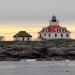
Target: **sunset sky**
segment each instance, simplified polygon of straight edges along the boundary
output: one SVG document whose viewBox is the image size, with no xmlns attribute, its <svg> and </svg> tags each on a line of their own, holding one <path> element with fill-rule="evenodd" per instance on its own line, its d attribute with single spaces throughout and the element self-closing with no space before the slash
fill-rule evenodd
<svg viewBox="0 0 75 75">
<path fill-rule="evenodd" d="M 13 40 L 13 35 L 17 33 L 17 32 L 21 30 L 25 31 L 24 30 L 28 32 L 32 35 L 33 35 L 33 38 L 37 37 L 37 33 L 42 27 L 50 25 L 49 24 L 48 20 L 49 22 L 50 18 L 50 16 L 51 18 L 54 13 L 59 21 L 60 19 L 60 25 L 63 26 L 67 27 L 68 30 L 72 32 L 71 37 L 72 38 L 74 38 L 75 40 L 75 0 L 0 0 L 0 34 L 1 36 L 5 36 L 6 40 Z"/>
</svg>

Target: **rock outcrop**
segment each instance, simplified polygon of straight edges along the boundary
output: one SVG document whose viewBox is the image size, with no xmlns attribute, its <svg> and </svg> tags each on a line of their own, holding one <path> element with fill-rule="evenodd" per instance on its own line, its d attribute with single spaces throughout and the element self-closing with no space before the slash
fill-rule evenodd
<svg viewBox="0 0 75 75">
<path fill-rule="evenodd" d="M 10 42 L 12 41 L 8 42 L 0 42 L 0 60 L 15 60 L 15 61 L 23 59 L 36 59 L 40 60 L 44 59 L 49 60 L 65 60 L 66 59 L 75 60 L 75 40 L 49 40 L 47 41 L 39 41 L 25 42 Z"/>
</svg>

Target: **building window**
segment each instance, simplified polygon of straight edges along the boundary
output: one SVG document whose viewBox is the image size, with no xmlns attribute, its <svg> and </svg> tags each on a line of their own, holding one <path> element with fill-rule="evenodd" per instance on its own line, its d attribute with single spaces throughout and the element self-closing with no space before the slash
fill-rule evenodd
<svg viewBox="0 0 75 75">
<path fill-rule="evenodd" d="M 50 33 L 49 36 L 50 38 Z"/>
<path fill-rule="evenodd" d="M 40 34 L 40 37 L 42 37 L 42 34 Z"/>
<path fill-rule="evenodd" d="M 59 32 L 61 32 L 61 29 L 59 29 Z"/>
<path fill-rule="evenodd" d="M 66 34 L 66 37 L 69 37 L 69 34 Z"/>
<path fill-rule="evenodd" d="M 55 37 L 57 37 L 57 34 L 55 34 Z"/>
<path fill-rule="evenodd" d="M 65 29 L 62 29 L 62 32 L 65 32 Z"/>
<path fill-rule="evenodd" d="M 61 37 L 63 37 L 63 34 L 61 34 Z"/>
<path fill-rule="evenodd" d="M 47 33 L 47 28 L 46 31 Z"/>
<path fill-rule="evenodd" d="M 43 35 L 46 36 L 46 34 Z"/>
<path fill-rule="evenodd" d="M 29 42 L 29 38 L 28 36 L 28 40 Z"/>
<path fill-rule="evenodd" d="M 61 32 L 61 29 L 57 29 L 57 32 Z"/>
<path fill-rule="evenodd" d="M 66 28 L 65 31 L 66 33 Z"/>
</svg>

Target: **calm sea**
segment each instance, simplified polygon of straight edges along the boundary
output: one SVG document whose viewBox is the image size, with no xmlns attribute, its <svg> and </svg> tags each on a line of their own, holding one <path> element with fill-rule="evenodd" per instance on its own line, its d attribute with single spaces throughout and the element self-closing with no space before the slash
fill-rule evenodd
<svg viewBox="0 0 75 75">
<path fill-rule="evenodd" d="M 75 75 L 75 61 L 16 61 L 12 62 L 8 61 L 0 61 L 0 75 Z"/>
</svg>

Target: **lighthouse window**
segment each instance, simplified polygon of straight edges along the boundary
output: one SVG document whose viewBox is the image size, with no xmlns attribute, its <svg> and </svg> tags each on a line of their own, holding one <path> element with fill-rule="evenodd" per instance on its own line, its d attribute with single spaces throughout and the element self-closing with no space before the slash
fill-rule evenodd
<svg viewBox="0 0 75 75">
<path fill-rule="evenodd" d="M 66 34 L 66 37 L 69 37 L 69 34 Z"/>
<path fill-rule="evenodd" d="M 55 37 L 57 37 L 57 34 L 55 34 Z"/>
<path fill-rule="evenodd" d="M 50 38 L 50 33 L 49 36 Z"/>
<path fill-rule="evenodd" d="M 62 32 L 66 31 L 64 30 L 66 29 L 62 29 Z"/>
<path fill-rule="evenodd" d="M 59 32 L 61 32 L 61 29 L 59 29 Z"/>
<path fill-rule="evenodd" d="M 46 31 L 47 33 L 47 28 Z"/>
<path fill-rule="evenodd" d="M 61 37 L 63 37 L 63 34 L 61 34 Z"/>
</svg>

